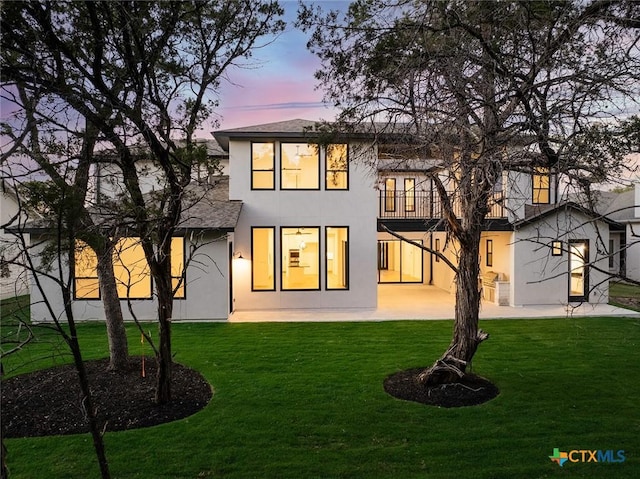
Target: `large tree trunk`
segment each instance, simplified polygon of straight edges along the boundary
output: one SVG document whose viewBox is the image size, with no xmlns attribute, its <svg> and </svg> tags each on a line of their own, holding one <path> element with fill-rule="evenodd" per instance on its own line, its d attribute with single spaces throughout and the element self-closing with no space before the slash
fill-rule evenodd
<svg viewBox="0 0 640 479">
<path fill-rule="evenodd" d="M 125 370 L 128 366 L 128 344 L 125 326 L 120 303 L 113 266 L 113 245 L 98 245 L 95 249 L 98 260 L 97 268 L 102 302 L 104 307 L 110 356 L 109 370 Z"/>
<path fill-rule="evenodd" d="M 473 225 L 471 233 L 467 238 L 466 245 L 460 248 L 460 254 L 458 270 L 456 277 L 456 300 L 453 338 L 448 349 L 431 367 L 419 374 L 418 379 L 423 385 L 435 385 L 458 381 L 465 374 L 480 343 L 489 336 L 479 328 L 479 312 L 481 295 L 479 285 L 479 256 L 481 227 Z"/>
</svg>

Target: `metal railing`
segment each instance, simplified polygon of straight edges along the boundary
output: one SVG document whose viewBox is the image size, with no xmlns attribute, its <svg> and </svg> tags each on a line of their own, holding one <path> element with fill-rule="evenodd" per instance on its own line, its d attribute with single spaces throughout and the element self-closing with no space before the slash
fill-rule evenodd
<svg viewBox="0 0 640 479">
<path fill-rule="evenodd" d="M 406 219 L 438 219 L 443 217 L 443 210 L 442 203 L 438 194 L 436 191 L 423 191 L 387 190 L 379 192 L 378 218 L 383 218 Z M 491 202 L 491 209 L 486 218 L 502 218 L 506 217 L 502 192 L 496 192 Z M 460 216 L 461 207 L 459 202 L 454 202 L 454 211 L 456 216 Z"/>
</svg>

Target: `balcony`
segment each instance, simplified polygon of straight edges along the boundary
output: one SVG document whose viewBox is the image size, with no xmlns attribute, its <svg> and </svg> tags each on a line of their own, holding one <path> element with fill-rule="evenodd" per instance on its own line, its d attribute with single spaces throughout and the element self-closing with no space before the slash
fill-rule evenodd
<svg viewBox="0 0 640 479">
<path fill-rule="evenodd" d="M 383 219 L 439 219 L 443 217 L 443 210 L 441 201 L 437 192 L 422 191 L 408 192 L 404 190 L 379 191 L 378 218 Z M 502 192 L 495 192 L 493 199 L 491 209 L 487 215 L 486 219 L 502 219 L 506 217 Z M 454 211 L 456 216 L 460 216 L 460 205 L 457 201 L 454 205 Z"/>
</svg>

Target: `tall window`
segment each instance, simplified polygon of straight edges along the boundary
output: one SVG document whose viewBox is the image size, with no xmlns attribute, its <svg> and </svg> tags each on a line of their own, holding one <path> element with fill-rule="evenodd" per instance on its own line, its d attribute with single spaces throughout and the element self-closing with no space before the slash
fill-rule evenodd
<svg viewBox="0 0 640 479">
<path fill-rule="evenodd" d="M 252 169 L 251 188 L 255 190 L 265 189 L 270 190 L 275 189 L 275 147 L 274 143 L 251 143 Z"/>
<path fill-rule="evenodd" d="M 490 267 L 493 266 L 493 240 L 491 239 L 487 239 L 486 242 L 486 266 Z"/>
<path fill-rule="evenodd" d="M 533 195 L 532 202 L 535 204 L 549 204 L 551 195 L 550 188 L 550 174 L 548 168 L 539 167 L 534 169 L 534 172 L 532 178 L 532 189 Z"/>
<path fill-rule="evenodd" d="M 77 240 L 75 246 L 75 266 L 74 275 L 75 297 L 79 299 L 99 299 L 100 295 L 97 268 L 97 257 L 94 251 L 84 242 Z"/>
<path fill-rule="evenodd" d="M 396 182 L 395 178 L 387 178 L 385 181 L 385 212 L 394 212 L 396 208 L 395 205 L 395 194 Z"/>
<path fill-rule="evenodd" d="M 114 272 L 119 299 L 152 299 L 152 283 L 150 271 L 139 238 L 121 238 L 116 244 L 113 255 Z M 99 295 L 97 271 L 97 258 L 95 252 L 85 244 L 79 241 L 76 243 L 75 260 L 75 299 L 98 299 Z M 185 285 L 184 242 L 183 237 L 173 237 L 172 242 L 171 262 L 172 280 L 174 291 L 174 298 L 185 299 L 186 289 Z"/>
<path fill-rule="evenodd" d="M 252 227 L 252 291 L 275 291 L 275 227 Z"/>
<path fill-rule="evenodd" d="M 415 178 L 405 178 L 404 180 L 405 208 L 405 212 L 415 212 Z"/>
<path fill-rule="evenodd" d="M 311 145 L 303 143 L 281 143 L 281 189 L 303 189 L 312 190 L 319 189 L 319 177 L 320 173 L 319 156 L 319 148 L 315 145 Z"/>
<path fill-rule="evenodd" d="M 329 144 L 326 149 L 326 190 L 348 190 L 348 144 Z"/>
<path fill-rule="evenodd" d="M 348 227 L 326 227 L 325 233 L 326 261 L 326 290 L 339 289 L 348 289 L 349 285 L 349 256 Z"/>
<path fill-rule="evenodd" d="M 281 290 L 320 290 L 320 247 L 319 243 L 320 233 L 320 227 L 282 227 L 281 232 L 281 269 L 282 273 L 281 284 Z"/>
</svg>

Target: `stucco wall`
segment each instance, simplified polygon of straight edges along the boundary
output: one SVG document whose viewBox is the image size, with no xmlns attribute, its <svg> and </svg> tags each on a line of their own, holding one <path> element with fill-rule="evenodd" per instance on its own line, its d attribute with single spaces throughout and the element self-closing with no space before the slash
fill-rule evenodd
<svg viewBox="0 0 640 479">
<path fill-rule="evenodd" d="M 608 244 L 609 234 L 608 226 L 602 222 L 596 222 L 573 209 L 561 210 L 534 223 L 525 226 L 515 231 L 513 253 L 516 270 L 511 282 L 511 304 L 517 306 L 539 304 L 567 304 L 569 297 L 569 270 L 567 246 L 570 239 L 589 240 L 589 261 L 604 271 L 608 271 L 608 260 L 604 252 Z M 589 283 L 590 287 L 589 302 L 596 303 L 606 303 L 608 299 L 608 287 L 607 274 L 589 268 Z M 551 242 L 555 240 L 562 240 L 563 252 L 561 256 L 551 256 Z"/>
<path fill-rule="evenodd" d="M 377 193 L 374 187 L 376 179 L 363 157 L 349 163 L 349 189 L 345 191 L 324 189 L 325 180 L 323 172 L 324 160 L 321 156 L 320 190 L 303 190 L 280 191 L 279 186 L 279 148 L 276 144 L 276 190 L 251 190 L 251 147 L 249 141 L 231 141 L 230 143 L 230 199 L 244 201 L 239 221 L 234 233 L 235 241 L 235 251 L 241 253 L 244 259 L 234 261 L 234 305 L 237 310 L 319 308 L 375 308 L 377 300 L 377 272 L 376 237 Z M 281 291 L 280 276 L 281 268 L 280 227 L 306 227 L 320 227 L 320 279 L 321 289 L 317 291 Z M 251 226 L 276 227 L 275 235 L 276 249 L 275 259 L 276 291 L 251 291 Z M 349 227 L 349 290 L 325 291 L 324 231 L 326 226 Z"/>
<path fill-rule="evenodd" d="M 200 245 L 187 269 L 186 276 L 186 299 L 174 300 L 173 320 L 227 319 L 228 313 L 228 248 L 226 236 L 216 240 L 210 235 L 199 240 L 186 238 L 185 244 L 188 252 L 192 243 Z M 104 320 L 104 310 L 101 300 L 74 300 L 73 311 L 76 320 Z M 41 275 L 39 277 L 54 312 L 59 317 L 64 320 L 64 309 L 60 287 L 54 282 Z M 51 316 L 42 300 L 43 296 L 40 290 L 34 286 L 32 277 L 31 316 L 33 322 L 51 321 Z M 139 320 L 155 320 L 157 316 L 157 303 L 154 299 L 132 301 L 134 311 Z M 126 301 L 122 300 L 121 305 L 125 320 L 131 320 L 132 316 L 128 310 Z M 49 274 L 57 276 L 58 271 L 55 265 Z"/>
</svg>

